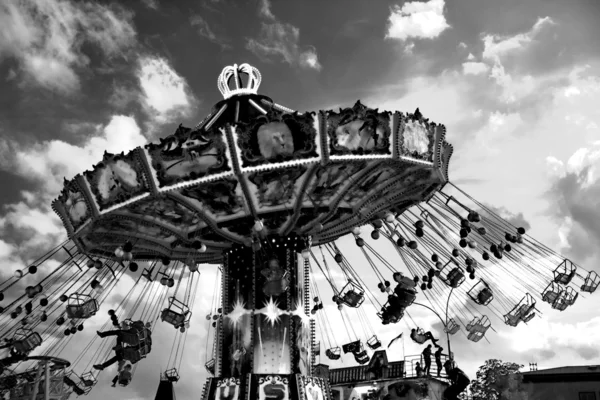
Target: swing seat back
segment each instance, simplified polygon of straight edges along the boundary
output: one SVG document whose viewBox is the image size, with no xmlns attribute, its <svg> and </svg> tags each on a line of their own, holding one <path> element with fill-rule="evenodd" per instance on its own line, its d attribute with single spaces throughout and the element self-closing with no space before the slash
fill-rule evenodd
<svg viewBox="0 0 600 400">
<path fill-rule="evenodd" d="M 368 347 L 374 350 L 382 346 L 381 341 L 376 337 L 378 336 L 374 336 L 369 339 L 368 339 L 366 343 L 367 343 Z"/>
<path fill-rule="evenodd" d="M 460 268 L 456 267 L 455 268 L 451 270 L 447 277 L 447 280 L 450 286 L 454 288 L 458 287 L 463 282 L 465 278 L 464 274 L 461 270 Z"/>
<path fill-rule="evenodd" d="M 405 308 L 409 307 L 414 301 L 416 297 L 416 291 L 412 288 L 401 287 L 399 284 L 394 290 L 397 297 L 399 306 Z"/>
<path fill-rule="evenodd" d="M 368 355 L 366 350 L 364 350 L 362 351 L 354 354 L 355 361 L 360 364 L 364 364 L 368 362 L 370 359 L 370 357 Z"/>
<path fill-rule="evenodd" d="M 69 319 L 86 319 L 91 317 L 97 313 L 98 309 L 98 305 L 96 299 L 88 299 L 82 304 L 73 304 L 67 305 L 66 309 L 66 313 Z"/>
<path fill-rule="evenodd" d="M 453 318 L 451 318 L 448 323 L 447 327 L 445 328 L 444 329 L 445 332 L 452 335 L 458 332 L 460 328 L 460 327 Z"/>
<path fill-rule="evenodd" d="M 362 300 L 362 296 L 354 291 L 350 289 L 343 297 L 344 302 L 349 306 L 352 307 L 357 307 L 361 301 Z"/>
<path fill-rule="evenodd" d="M 35 332 L 30 332 L 24 339 L 18 340 L 13 343 L 13 347 L 19 352 L 25 354 L 30 352 L 37 347 L 42 343 L 42 339 L 39 333 Z"/>
<path fill-rule="evenodd" d="M 139 362 L 143 357 L 144 359 L 147 353 L 146 348 L 146 346 L 145 346 L 138 350 L 131 348 L 127 348 L 123 349 L 123 358 L 128 361 L 129 361 L 133 364 Z"/>
<path fill-rule="evenodd" d="M 492 291 L 488 288 L 484 288 L 478 293 L 477 298 L 477 302 L 482 305 L 487 305 L 491 300 L 493 296 Z"/>
<path fill-rule="evenodd" d="M 161 313 L 161 320 L 170 324 L 177 328 L 178 327 L 183 326 L 181 325 L 185 323 L 185 317 L 182 313 L 178 313 L 168 308 L 165 308 Z"/>
<path fill-rule="evenodd" d="M 526 323 L 530 321 L 535 317 L 535 313 L 533 312 L 521 318 L 522 321 Z"/>
<path fill-rule="evenodd" d="M 334 347 L 336 348 L 331 348 L 326 350 L 326 352 L 325 352 L 327 357 L 332 360 L 336 360 L 340 359 L 341 355 L 341 349 L 338 347 Z"/>
</svg>

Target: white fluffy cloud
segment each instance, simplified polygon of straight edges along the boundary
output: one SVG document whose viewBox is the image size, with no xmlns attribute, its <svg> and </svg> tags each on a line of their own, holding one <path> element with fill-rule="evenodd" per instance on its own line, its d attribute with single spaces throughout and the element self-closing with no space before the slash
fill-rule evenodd
<svg viewBox="0 0 600 400">
<path fill-rule="evenodd" d="M 426 2 L 415 1 L 404 3 L 402 7 L 394 6 L 391 11 L 388 21 L 388 28 L 385 38 L 402 40 L 403 41 L 411 38 L 420 39 L 433 39 L 437 37 L 444 31 L 450 27 L 444 15 L 445 0 L 430 0 Z"/>
<path fill-rule="evenodd" d="M 141 101 L 145 106 L 148 113 L 157 123 L 163 123 L 179 119 L 190 116 L 196 106 L 197 101 L 184 78 L 178 75 L 176 71 L 171 67 L 166 59 L 154 57 L 140 57 L 137 73 L 142 93 Z"/>
<path fill-rule="evenodd" d="M 291 24 L 279 22 L 271 12 L 269 0 L 261 0 L 259 11 L 259 15 L 268 20 L 268 23 L 263 22 L 261 25 L 261 31 L 258 38 L 251 38 L 246 41 L 246 49 L 252 52 L 265 61 L 269 61 L 273 57 L 277 57 L 291 65 L 296 65 L 302 68 L 311 69 L 319 71 L 322 67 L 318 59 L 316 48 L 312 46 L 300 46 L 300 29 Z"/>
<path fill-rule="evenodd" d="M 147 142 L 134 118 L 129 116 L 113 116 L 108 124 L 104 126 L 97 126 L 92 132 L 92 137 L 82 146 L 76 146 L 60 140 L 53 140 L 34 144 L 26 147 L 6 140 L 0 140 L 0 154 L 3 160 L 0 167 L 33 182 L 39 183 L 44 193 L 52 193 L 57 195 L 62 187 L 62 181 L 63 177 L 70 179 L 77 174 L 89 169 L 93 164 L 101 161 L 104 152 L 117 153 L 130 150 Z"/>
<path fill-rule="evenodd" d="M 135 42 L 136 33 L 131 21 L 131 14 L 118 7 L 85 2 L 78 2 L 67 0 L 32 0 L 30 1 L 9 1 L 0 3 L 0 60 L 7 57 L 18 61 L 26 82 L 35 84 L 45 88 L 65 93 L 73 92 L 79 88 L 80 84 L 78 69 L 89 65 L 90 60 L 83 50 L 83 44 L 91 44 L 100 49 L 105 56 L 111 57 L 119 54 Z"/>
<path fill-rule="evenodd" d="M 483 38 L 484 45 L 483 58 L 496 61 L 501 57 L 509 53 L 525 49 L 537 36 L 542 30 L 548 26 L 555 24 L 553 20 L 549 17 L 545 17 L 543 18 L 539 18 L 533 26 L 528 32 L 518 34 L 511 36 L 503 36 L 491 34 L 487 34 Z"/>
<path fill-rule="evenodd" d="M 462 64 L 463 68 L 463 73 L 466 75 L 477 75 L 484 74 L 489 71 L 489 66 L 484 63 L 478 62 L 473 62 L 469 61 Z"/>
<path fill-rule="evenodd" d="M 509 36 L 503 36 L 492 34 L 484 34 L 482 38 L 484 48 L 482 54 L 483 62 L 473 62 L 474 58 L 469 54 L 468 62 L 463 63 L 463 70 L 465 74 L 481 74 L 488 73 L 489 78 L 493 80 L 501 91 L 499 95 L 503 102 L 510 104 L 516 103 L 532 95 L 537 91 L 542 91 L 551 86 L 551 82 L 546 81 L 548 77 L 535 78 L 531 75 L 515 73 L 507 70 L 505 59 L 509 56 L 517 56 L 532 46 L 542 31 L 555 23 L 550 17 L 544 17 L 537 20 L 529 31 Z"/>
</svg>

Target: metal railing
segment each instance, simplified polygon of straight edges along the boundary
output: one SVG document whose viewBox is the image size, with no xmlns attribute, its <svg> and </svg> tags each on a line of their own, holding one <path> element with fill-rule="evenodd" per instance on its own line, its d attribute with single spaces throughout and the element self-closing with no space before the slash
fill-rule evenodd
<svg viewBox="0 0 600 400">
<path fill-rule="evenodd" d="M 422 355 L 411 355 L 409 356 L 405 356 L 404 361 L 404 370 L 405 372 L 404 377 L 409 378 L 413 378 L 417 377 L 416 364 L 418 361 L 423 369 L 425 365 Z M 429 376 L 436 377 L 447 378 L 446 372 L 443 367 L 440 370 L 438 376 L 438 370 L 437 365 L 435 361 L 435 358 L 432 354 L 431 361 L 431 367 L 429 372 Z M 448 355 L 442 353 L 441 360 L 442 366 L 448 358 Z"/>
<path fill-rule="evenodd" d="M 331 385 L 362 382 L 384 379 L 403 378 L 404 376 L 404 361 L 389 362 L 387 368 L 382 368 L 378 371 L 370 372 L 367 365 L 353 367 L 334 369 L 329 370 L 329 380 Z"/>
</svg>

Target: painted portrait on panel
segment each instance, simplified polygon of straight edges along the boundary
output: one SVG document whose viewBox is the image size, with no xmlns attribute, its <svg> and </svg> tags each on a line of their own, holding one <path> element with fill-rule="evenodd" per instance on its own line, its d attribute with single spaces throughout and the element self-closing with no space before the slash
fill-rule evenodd
<svg viewBox="0 0 600 400">
<path fill-rule="evenodd" d="M 206 131 L 202 130 L 193 130 L 180 125 L 175 133 L 161 140 L 160 144 L 151 144 L 146 147 L 150 156 L 152 166 L 155 170 L 160 187 L 170 186 L 179 182 L 198 179 L 208 175 L 224 172 L 229 169 L 226 152 L 226 146 L 221 131 L 216 129 Z"/>
<path fill-rule="evenodd" d="M 370 109 L 358 102 L 351 108 L 342 109 L 339 113 L 331 111 L 327 112 L 326 116 L 327 120 L 327 131 L 330 141 L 330 152 L 331 156 L 353 154 L 357 155 L 370 154 L 391 154 L 389 149 L 391 132 L 390 127 L 390 112 L 380 112 L 376 109 Z"/>
<path fill-rule="evenodd" d="M 314 113 L 298 114 L 282 114 L 278 112 L 271 111 L 266 115 L 261 116 L 248 123 L 239 123 L 236 128 L 239 149 L 241 154 L 243 167 L 249 167 L 267 163 L 273 163 L 317 157 L 316 144 L 317 133 L 314 127 Z"/>
</svg>

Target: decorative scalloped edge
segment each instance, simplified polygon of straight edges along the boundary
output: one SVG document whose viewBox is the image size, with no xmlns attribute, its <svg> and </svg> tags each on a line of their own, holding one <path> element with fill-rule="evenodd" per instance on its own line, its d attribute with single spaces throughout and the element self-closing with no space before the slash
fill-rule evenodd
<svg viewBox="0 0 600 400">
<path fill-rule="evenodd" d="M 252 173 L 267 171 L 271 170 L 287 168 L 305 165 L 306 164 L 318 164 L 321 160 L 318 158 L 311 158 L 309 159 L 304 159 L 288 161 L 276 164 L 270 164 L 258 166 L 250 167 L 243 169 L 243 174 L 248 175 Z"/>
<path fill-rule="evenodd" d="M 145 182 L 150 191 L 151 194 L 154 195 L 158 193 L 158 186 L 155 179 L 153 175 L 155 172 L 152 168 L 150 163 L 149 156 L 145 148 L 139 147 L 133 150 L 135 152 L 135 156 L 142 167 L 142 171 L 145 176 Z"/>
<path fill-rule="evenodd" d="M 61 221 L 67 232 L 68 239 L 71 239 L 74 234 L 74 230 L 69 218 L 67 217 L 66 212 L 62 203 L 58 199 L 52 200 L 51 207 L 52 209 L 57 215 Z M 88 221 L 92 218 L 90 217 Z"/>
<path fill-rule="evenodd" d="M 330 158 L 331 161 L 358 160 L 392 160 L 394 156 L 390 155 L 338 155 L 340 156 L 331 155 Z"/>
<path fill-rule="evenodd" d="M 400 156 L 399 159 L 399 160 L 409 162 L 409 163 L 421 165 L 426 166 L 433 167 L 433 162 L 422 160 L 417 159 L 409 157 L 404 156 Z"/>
<path fill-rule="evenodd" d="M 143 153 L 145 162 L 148 166 L 148 168 L 150 172 L 150 179 L 148 180 L 152 182 L 149 186 L 155 187 L 157 192 L 159 191 L 160 186 L 158 180 L 157 172 L 152 166 L 151 161 L 152 159 L 145 145 L 144 147 L 140 147 L 140 151 Z"/>
</svg>

